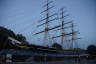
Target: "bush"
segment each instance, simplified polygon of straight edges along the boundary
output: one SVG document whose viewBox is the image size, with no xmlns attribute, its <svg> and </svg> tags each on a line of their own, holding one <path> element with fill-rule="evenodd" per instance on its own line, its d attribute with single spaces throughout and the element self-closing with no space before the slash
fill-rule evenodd
<svg viewBox="0 0 96 64">
<path fill-rule="evenodd" d="M 94 45 L 89 45 L 87 49 L 87 53 L 92 55 L 96 55 L 96 46 Z"/>
</svg>

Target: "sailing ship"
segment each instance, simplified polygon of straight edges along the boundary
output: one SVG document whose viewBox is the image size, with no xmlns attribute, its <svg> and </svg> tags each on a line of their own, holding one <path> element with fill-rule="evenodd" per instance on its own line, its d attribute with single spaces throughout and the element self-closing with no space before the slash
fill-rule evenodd
<svg viewBox="0 0 96 64">
<path fill-rule="evenodd" d="M 48 43 L 50 43 L 50 40 L 54 40 L 58 38 L 61 38 L 61 41 L 58 42 L 62 42 L 59 44 L 62 45 L 62 46 L 65 50 L 64 46 L 64 42 L 66 45 L 66 41 L 67 42 L 71 43 L 69 45 L 69 49 L 74 49 L 74 43 L 75 45 L 78 44 L 73 42 L 77 40 L 81 38 L 77 38 L 76 35 L 80 33 L 79 32 L 74 30 L 74 25 L 73 21 L 70 21 L 66 22 L 65 20 L 68 15 L 69 17 L 69 14 L 64 15 L 66 14 L 65 13 L 64 8 L 62 8 L 60 9 L 61 13 L 60 11 L 60 17 L 58 17 L 58 13 L 55 13 L 51 14 L 50 11 L 54 6 L 49 6 L 51 5 L 53 1 L 46 0 L 48 1 L 45 2 L 47 2 L 43 7 L 46 9 L 42 12 L 40 12 L 45 14 L 45 17 L 38 22 L 42 24 L 40 24 L 36 27 L 40 27 L 43 26 L 44 28 L 45 29 L 41 31 L 34 34 L 34 35 L 38 36 L 37 35 L 44 33 L 44 42 L 43 40 L 44 44 L 43 42 L 44 46 L 48 46 Z M 60 24 L 56 26 L 50 28 L 50 24 L 53 22 L 54 24 L 56 21 L 60 21 Z M 50 32 L 56 33 L 55 32 L 55 31 L 61 33 L 58 35 L 54 34 L 54 36 L 50 36 Z M 69 28 L 71 32 L 67 32 L 69 31 L 66 32 L 67 29 L 69 30 Z M 70 40 L 66 40 L 66 38 L 68 38 L 69 36 Z"/>
<path fill-rule="evenodd" d="M 52 61 L 53 59 L 58 60 L 62 60 L 66 57 L 72 57 L 70 58 L 77 57 L 75 58 L 82 56 L 87 56 L 85 55 L 79 55 L 82 54 L 82 50 L 78 49 L 78 47 L 76 48 L 75 49 L 74 44 L 77 45 L 77 41 L 75 44 L 74 42 L 79 39 L 81 38 L 77 38 L 76 35 L 80 33 L 79 32 L 74 30 L 74 25 L 73 21 L 70 21 L 66 22 L 65 18 L 70 15 L 67 14 L 67 16 L 64 11 L 64 8 L 61 8 L 60 11 L 60 15 L 58 18 L 58 13 L 56 13 L 50 14 L 50 10 L 54 7 L 52 5 L 50 8 L 50 3 L 51 5 L 53 1 L 46 0 L 48 1 L 46 1 L 47 3 L 42 7 L 47 8 L 42 12 L 40 12 L 45 14 L 44 18 L 39 21 L 40 24 L 36 27 L 39 27 L 44 26 L 44 30 L 41 31 L 34 34 L 36 36 L 42 33 L 44 34 L 44 42 L 43 40 L 44 44 L 43 42 L 44 45 L 40 46 L 42 45 L 31 45 L 29 44 L 25 45 L 21 43 L 23 42 L 20 42 L 17 40 L 11 37 L 8 37 L 8 40 L 12 41 L 10 42 L 12 45 L 13 47 L 13 44 L 15 48 L 11 50 L 12 49 L 8 50 L 1 50 L 0 54 L 11 54 L 15 56 L 13 57 L 14 61 L 15 61 L 21 57 L 18 56 L 22 56 L 23 60 L 27 59 L 32 61 L 32 60 L 36 61 L 34 60 L 38 61 L 40 60 L 41 61 L 46 61 L 47 58 L 48 61 Z M 60 49 L 53 47 L 47 45 L 51 43 L 50 40 L 53 40 L 53 44 L 55 39 L 56 40 L 57 38 L 60 38 L 59 44 L 64 48 L 61 49 L 60 47 Z M 60 25 L 56 25 L 52 27 L 50 27 L 50 24 L 53 24 L 51 23 L 52 21 L 55 25 L 56 20 L 57 21 L 61 22 L 59 23 L 61 24 L 57 23 Z M 68 46 L 70 46 L 66 48 L 64 44 L 67 44 L 65 43 L 69 43 Z M 54 34 L 50 36 L 49 32 L 50 34 L 50 32 Z M 55 34 L 53 33 L 57 32 L 60 34 Z M 68 39 L 66 41 L 66 38 L 70 38 Z M 57 43 L 56 41 L 54 42 Z M 67 30 L 68 28 L 68 32 Z"/>
<path fill-rule="evenodd" d="M 79 39 L 81 39 L 76 37 L 76 36 L 78 33 L 79 32 L 74 30 L 74 26 L 73 21 L 69 21 L 67 22 L 66 23 L 65 18 L 70 15 L 67 14 L 67 16 L 64 11 L 64 8 L 61 8 L 60 11 L 60 16 L 58 16 L 58 13 L 54 13 L 52 14 L 50 13 L 51 9 L 55 6 L 49 6 L 54 2 L 52 1 L 46 0 L 46 3 L 43 7 L 46 9 L 42 12 L 40 12 L 45 14 L 44 18 L 39 21 L 39 23 L 42 23 L 40 24 L 36 27 L 40 27 L 43 26 L 44 28 L 45 29 L 41 31 L 34 34 L 36 36 L 42 33 L 44 34 L 44 39 L 43 44 L 45 45 L 40 46 L 42 45 L 31 45 L 29 44 L 25 45 L 21 43 L 23 42 L 20 42 L 15 39 L 11 37 L 8 37 L 8 40 L 12 41 L 10 42 L 12 45 L 13 47 L 13 45 L 17 47 L 14 48 L 17 49 L 15 48 L 20 49 L 35 50 L 33 49 L 38 50 L 43 52 L 44 51 L 48 52 L 46 51 L 52 52 L 56 53 L 54 52 L 60 53 L 58 52 L 62 53 L 66 51 L 70 52 L 71 55 L 71 51 L 73 53 L 75 49 L 77 52 L 78 48 L 74 48 L 74 44 L 78 44 L 73 42 L 77 40 Z M 58 39 L 56 38 L 60 38 L 59 44 L 64 48 L 58 49 L 55 47 L 48 46 L 48 44 L 53 43 L 49 41 L 52 40 L 54 44 L 54 40 Z M 58 23 L 60 25 L 56 25 L 52 27 L 50 27 L 51 23 L 53 26 L 52 21 L 55 25 L 56 23 L 55 24 L 56 20 L 58 22 L 60 22 L 60 24 Z M 68 44 L 69 48 L 65 48 L 64 44 L 66 44 L 66 42 L 70 42 Z M 68 40 L 66 40 L 67 36 L 69 38 L 70 36 L 70 39 Z M 70 29 L 71 32 L 67 31 L 67 29 Z M 56 32 L 60 33 L 58 34 L 53 34 Z M 50 37 L 50 33 L 52 33 L 51 35 Z M 56 44 L 56 41 L 55 42 Z"/>
</svg>

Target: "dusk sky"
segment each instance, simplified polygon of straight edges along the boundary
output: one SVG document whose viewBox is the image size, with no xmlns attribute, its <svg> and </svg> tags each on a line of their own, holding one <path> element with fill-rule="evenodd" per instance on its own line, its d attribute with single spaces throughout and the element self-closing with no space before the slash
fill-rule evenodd
<svg viewBox="0 0 96 64">
<path fill-rule="evenodd" d="M 45 9 L 41 7 L 46 3 L 46 0 L 0 0 L 0 26 L 3 26 L 14 31 L 17 35 L 18 33 L 20 34 L 24 34 L 22 35 L 26 36 L 27 40 L 31 43 L 37 44 L 41 44 L 37 38 L 34 38 L 33 34 L 38 30 L 40 30 L 36 28 L 36 25 L 38 25 L 38 22 L 41 18 L 42 14 L 39 14 Z M 51 5 L 55 6 L 53 10 L 56 12 L 57 12 L 61 9 L 60 8 L 64 7 L 68 14 L 70 14 L 69 18 L 70 20 L 74 20 L 74 22 L 76 26 L 76 31 L 77 29 L 80 33 L 81 34 L 77 36 L 83 38 L 81 39 L 80 39 L 78 43 L 79 43 L 79 47 L 81 48 L 85 48 L 89 45 L 91 44 L 95 44 L 96 46 L 96 33 L 95 35 L 96 31 L 96 0 L 53 0 L 54 1 Z M 52 0 L 50 0 L 48 0 L 50 1 Z M 39 37 L 40 39 L 40 36 Z"/>
</svg>

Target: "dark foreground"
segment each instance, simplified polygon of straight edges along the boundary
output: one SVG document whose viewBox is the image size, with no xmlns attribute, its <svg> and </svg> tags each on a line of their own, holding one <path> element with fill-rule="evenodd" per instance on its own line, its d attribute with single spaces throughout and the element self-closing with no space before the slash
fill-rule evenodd
<svg viewBox="0 0 96 64">
<path fill-rule="evenodd" d="M 29 62 L 18 62 L 6 63 L 9 64 L 96 64 L 96 58 L 92 59 L 94 58 L 90 59 L 86 59 L 82 58 L 84 59 L 78 59 L 80 60 L 76 59 L 72 58 L 74 59 L 65 59 L 61 61 L 48 61 L 44 62 L 46 61 L 42 62 L 43 61 L 39 62 L 41 61 L 37 62 L 36 61 L 34 62 L 35 61 Z"/>
</svg>

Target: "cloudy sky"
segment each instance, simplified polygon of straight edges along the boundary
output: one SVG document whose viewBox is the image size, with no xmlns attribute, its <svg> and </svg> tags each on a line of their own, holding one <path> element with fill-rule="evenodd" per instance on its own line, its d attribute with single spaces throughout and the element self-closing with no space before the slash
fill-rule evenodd
<svg viewBox="0 0 96 64">
<path fill-rule="evenodd" d="M 36 42 L 39 42 L 39 39 L 33 37 L 35 36 L 31 35 L 38 30 L 36 27 L 38 21 L 39 19 L 40 21 L 42 13 L 41 15 L 40 12 L 44 10 L 42 7 L 46 1 L 47 0 L 0 0 L 0 26 L 3 26 L 14 31 L 15 33 L 24 34 L 22 35 L 26 36 L 27 40 L 31 43 L 41 44 Z M 69 17 L 72 21 L 73 19 L 76 26 L 76 31 L 77 29 L 80 33 L 81 34 L 77 37 L 81 37 L 83 39 L 79 40 L 79 47 L 81 48 L 85 48 L 89 45 L 91 44 L 95 44 L 96 46 L 96 33 L 95 35 L 96 31 L 96 1 L 94 0 L 52 0 L 55 1 L 51 4 L 55 6 L 54 9 L 55 12 L 58 12 L 60 8 L 64 7 L 67 11 L 68 15 L 69 13 L 70 15 Z"/>
</svg>

